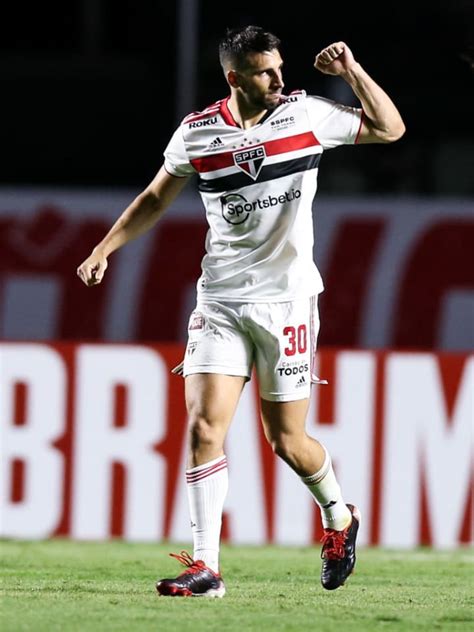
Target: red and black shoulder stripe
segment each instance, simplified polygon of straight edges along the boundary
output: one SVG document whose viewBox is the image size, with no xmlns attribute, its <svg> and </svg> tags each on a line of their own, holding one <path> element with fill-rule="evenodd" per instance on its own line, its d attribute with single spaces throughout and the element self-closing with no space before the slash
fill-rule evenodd
<svg viewBox="0 0 474 632">
<path fill-rule="evenodd" d="M 219 111 L 223 100 L 219 100 L 207 107 L 201 111 L 196 111 L 189 114 L 183 119 L 182 123 L 185 124 L 205 119 L 216 115 Z"/>
</svg>

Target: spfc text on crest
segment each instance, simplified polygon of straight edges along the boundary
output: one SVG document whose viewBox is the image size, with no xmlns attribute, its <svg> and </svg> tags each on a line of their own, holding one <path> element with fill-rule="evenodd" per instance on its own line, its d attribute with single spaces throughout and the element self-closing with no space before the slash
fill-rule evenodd
<svg viewBox="0 0 474 632">
<path fill-rule="evenodd" d="M 264 161 L 266 157 L 265 147 L 262 145 L 253 148 L 240 151 L 233 154 L 234 161 L 235 165 L 254 180 L 256 180 L 261 170 Z"/>
</svg>

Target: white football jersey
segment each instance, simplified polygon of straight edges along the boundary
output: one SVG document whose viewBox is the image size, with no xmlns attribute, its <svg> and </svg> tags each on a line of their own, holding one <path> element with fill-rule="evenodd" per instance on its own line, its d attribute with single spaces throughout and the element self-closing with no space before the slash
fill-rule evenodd
<svg viewBox="0 0 474 632">
<path fill-rule="evenodd" d="M 198 187 L 205 207 L 209 229 L 206 240 L 206 253 L 202 262 L 202 274 L 197 285 L 198 299 L 246 302 L 281 302 L 312 296 L 322 291 L 323 284 L 313 259 L 313 236 L 312 205 L 317 187 L 318 166 L 323 150 L 345 144 L 355 144 L 361 126 L 362 110 L 341 105 L 320 97 L 309 96 L 302 90 L 281 98 L 280 104 L 252 128 L 245 130 L 236 124 L 228 107 L 228 98 L 217 102 L 204 110 L 186 116 L 165 149 L 165 168 L 170 174 L 180 177 L 198 174 Z"/>
</svg>

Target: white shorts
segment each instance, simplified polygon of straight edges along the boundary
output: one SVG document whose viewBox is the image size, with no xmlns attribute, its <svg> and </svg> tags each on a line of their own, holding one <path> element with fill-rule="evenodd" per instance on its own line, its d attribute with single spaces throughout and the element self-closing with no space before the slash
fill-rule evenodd
<svg viewBox="0 0 474 632">
<path fill-rule="evenodd" d="M 273 401 L 290 401 L 309 398 L 311 383 L 319 381 L 314 372 L 314 363 L 319 325 L 317 296 L 288 302 L 266 303 L 199 302 L 190 317 L 188 329 L 188 341 L 184 361 L 183 375 L 202 373 L 216 373 L 250 378 L 254 365 L 258 376 L 260 395 L 263 399 Z"/>
</svg>

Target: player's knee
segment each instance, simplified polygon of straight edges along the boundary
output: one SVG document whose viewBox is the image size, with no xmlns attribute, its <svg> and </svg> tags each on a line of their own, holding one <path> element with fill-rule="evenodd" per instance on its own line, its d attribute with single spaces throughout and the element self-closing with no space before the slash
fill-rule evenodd
<svg viewBox="0 0 474 632">
<path fill-rule="evenodd" d="M 190 418 L 189 425 L 190 440 L 192 448 L 195 449 L 200 447 L 209 446 L 218 447 L 222 442 L 222 432 L 204 416 L 197 415 Z"/>
<path fill-rule="evenodd" d="M 274 453 L 281 458 L 286 461 L 292 462 L 299 451 L 299 442 L 297 437 L 294 434 L 280 433 L 270 437 L 269 442 Z"/>
</svg>

